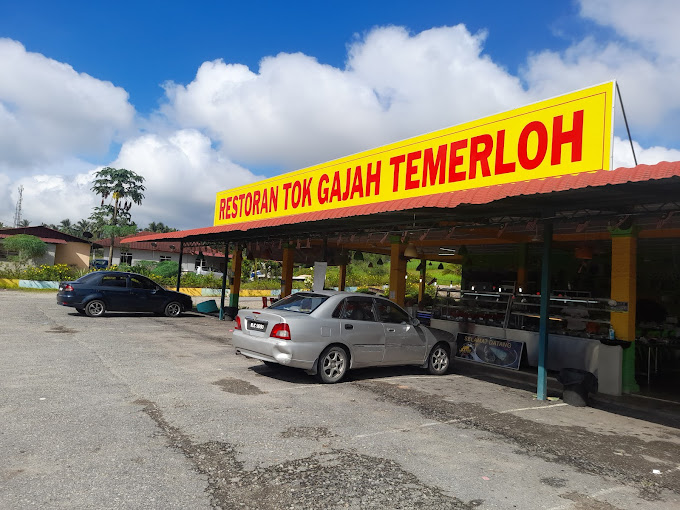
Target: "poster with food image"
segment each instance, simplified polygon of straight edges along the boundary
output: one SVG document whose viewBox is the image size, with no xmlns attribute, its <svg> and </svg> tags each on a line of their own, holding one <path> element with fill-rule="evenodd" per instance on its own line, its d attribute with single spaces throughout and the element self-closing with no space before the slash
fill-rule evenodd
<svg viewBox="0 0 680 510">
<path fill-rule="evenodd" d="M 520 366 L 524 344 L 523 342 L 509 340 L 464 333 L 457 333 L 457 350 L 456 357 L 473 361 L 511 369 L 518 370 Z"/>
</svg>

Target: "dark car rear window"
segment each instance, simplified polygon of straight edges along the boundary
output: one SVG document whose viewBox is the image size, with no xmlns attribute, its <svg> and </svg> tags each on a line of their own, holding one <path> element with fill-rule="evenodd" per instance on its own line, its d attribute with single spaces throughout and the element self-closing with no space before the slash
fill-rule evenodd
<svg viewBox="0 0 680 510">
<path fill-rule="evenodd" d="M 96 282 L 102 276 L 100 273 L 94 272 L 93 273 L 89 273 L 81 277 L 76 280 L 77 283 L 84 283 L 91 284 Z"/>
<path fill-rule="evenodd" d="M 313 312 L 319 306 L 328 299 L 328 296 L 310 293 L 295 293 L 273 304 L 268 308 L 272 309 L 292 311 L 309 314 Z"/>
<path fill-rule="evenodd" d="M 123 275 L 104 275 L 99 285 L 99 286 L 114 287 L 119 287 L 123 288 L 127 287 L 127 278 Z"/>
</svg>

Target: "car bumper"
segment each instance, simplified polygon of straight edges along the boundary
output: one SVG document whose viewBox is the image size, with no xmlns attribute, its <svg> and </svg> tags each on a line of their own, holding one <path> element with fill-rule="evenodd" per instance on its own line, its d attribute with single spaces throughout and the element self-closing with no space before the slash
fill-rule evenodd
<svg viewBox="0 0 680 510">
<path fill-rule="evenodd" d="M 78 307 L 82 306 L 82 301 L 74 296 L 71 296 L 67 294 L 57 294 L 56 300 L 58 305 L 74 307 Z"/>
<path fill-rule="evenodd" d="M 245 357 L 278 363 L 282 365 L 308 370 L 312 369 L 318 355 L 318 353 L 310 359 L 304 359 L 310 357 L 309 354 L 305 357 L 300 355 L 305 349 L 295 342 L 268 337 L 260 337 L 248 335 L 236 330 L 233 333 L 232 342 L 237 354 L 243 354 Z"/>
</svg>

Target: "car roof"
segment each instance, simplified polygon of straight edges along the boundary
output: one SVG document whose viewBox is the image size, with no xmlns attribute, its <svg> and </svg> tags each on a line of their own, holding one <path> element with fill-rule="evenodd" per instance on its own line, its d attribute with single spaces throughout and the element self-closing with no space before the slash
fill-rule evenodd
<svg viewBox="0 0 680 510">
<path fill-rule="evenodd" d="M 299 291 L 299 293 L 310 294 L 322 295 L 330 297 L 339 296 L 354 296 L 373 297 L 387 299 L 383 296 L 371 294 L 346 291 L 327 290 L 325 289 L 320 291 L 309 291 L 305 290 L 303 291 Z"/>
<path fill-rule="evenodd" d="M 130 272 L 116 271 L 97 271 L 97 274 L 106 275 L 112 275 L 133 276 L 139 276 L 145 278 L 149 278 L 137 273 Z"/>
</svg>

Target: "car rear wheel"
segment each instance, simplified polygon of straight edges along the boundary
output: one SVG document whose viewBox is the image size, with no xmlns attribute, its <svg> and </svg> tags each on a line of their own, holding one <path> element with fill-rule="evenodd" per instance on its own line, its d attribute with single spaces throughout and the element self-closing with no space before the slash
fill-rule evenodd
<svg viewBox="0 0 680 510">
<path fill-rule="evenodd" d="M 182 307 L 181 304 L 175 301 L 171 301 L 173 302 L 168 303 L 165 308 L 165 312 L 164 312 L 167 317 L 176 317 L 180 315 L 182 311 Z"/>
<path fill-rule="evenodd" d="M 450 356 L 448 351 L 443 344 L 436 344 L 430 353 L 428 359 L 428 372 L 433 375 L 443 375 L 447 373 L 450 365 Z"/>
<path fill-rule="evenodd" d="M 87 303 L 84 310 L 86 315 L 90 317 L 100 317 L 105 314 L 106 308 L 104 302 L 100 300 L 92 300 Z"/>
<path fill-rule="evenodd" d="M 82 308 L 76 308 L 76 310 L 79 314 L 83 314 L 84 315 L 86 313 L 84 309 Z"/>
<path fill-rule="evenodd" d="M 317 373 L 319 378 L 322 383 L 330 384 L 339 382 L 344 376 L 348 367 L 348 356 L 347 352 L 344 348 L 337 346 L 330 346 L 323 351 L 318 362 L 318 369 Z"/>
</svg>

